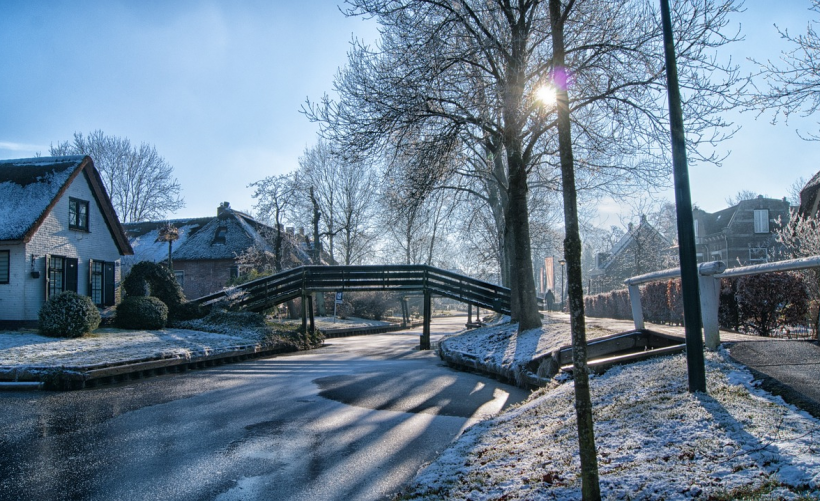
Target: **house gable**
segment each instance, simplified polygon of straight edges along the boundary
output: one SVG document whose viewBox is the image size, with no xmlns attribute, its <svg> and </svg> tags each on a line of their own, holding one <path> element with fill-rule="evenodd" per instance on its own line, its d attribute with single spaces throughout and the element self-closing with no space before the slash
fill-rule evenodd
<svg viewBox="0 0 820 501">
<path fill-rule="evenodd" d="M 0 243 L 26 243 L 30 241 L 58 202 L 81 173 L 88 185 L 96 205 L 103 216 L 105 224 L 121 255 L 128 255 L 133 253 L 132 249 L 109 198 L 100 177 L 89 156 L 65 156 L 61 157 L 46 157 L 0 161 L 0 198 L 6 202 L 0 222 Z"/>
</svg>

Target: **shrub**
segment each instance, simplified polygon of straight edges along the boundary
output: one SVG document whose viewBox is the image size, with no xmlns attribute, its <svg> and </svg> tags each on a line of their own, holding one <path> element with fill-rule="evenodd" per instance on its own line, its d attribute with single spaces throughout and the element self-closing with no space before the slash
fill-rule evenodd
<svg viewBox="0 0 820 501">
<path fill-rule="evenodd" d="M 642 304 L 643 304 L 645 319 L 650 322 L 662 324 L 668 323 L 670 318 L 667 295 L 667 283 L 660 281 L 656 281 L 647 284 L 641 288 Z"/>
<path fill-rule="evenodd" d="M 173 319 L 182 321 L 202 318 L 207 314 L 207 310 L 196 303 L 186 301 L 179 305 L 174 312 Z"/>
<path fill-rule="evenodd" d="M 185 297 L 171 270 L 166 265 L 147 261 L 142 261 L 135 264 L 123 281 L 123 289 L 127 297 L 136 297 L 153 296 L 162 301 L 168 308 L 172 316 L 176 314 L 176 310 L 185 302 Z"/>
<path fill-rule="evenodd" d="M 371 318 L 375 320 L 381 320 L 385 312 L 396 299 L 390 294 L 382 292 L 374 292 L 366 292 L 350 293 L 348 297 L 350 303 L 353 308 L 353 315 L 363 318 Z"/>
<path fill-rule="evenodd" d="M 667 287 L 667 299 L 670 323 L 674 323 L 680 325 L 684 325 L 683 297 L 681 280 L 679 279 L 668 280 Z"/>
<path fill-rule="evenodd" d="M 165 303 L 155 297 L 149 297 L 131 296 L 126 298 L 117 306 L 116 313 L 116 325 L 122 328 L 133 329 L 160 329 L 166 326 L 168 318 L 168 308 Z"/>
<path fill-rule="evenodd" d="M 738 331 L 740 327 L 740 318 L 736 296 L 737 290 L 737 279 L 725 278 L 721 280 L 721 286 L 719 300 L 718 320 L 720 328 Z"/>
<path fill-rule="evenodd" d="M 769 336 L 774 329 L 794 325 L 801 325 L 806 323 L 808 311 L 808 295 L 802 279 L 799 275 L 790 273 L 767 273 L 765 274 L 740 277 L 737 281 L 737 291 L 736 296 L 741 324 L 762 336 Z"/>
<path fill-rule="evenodd" d="M 67 291 L 50 298 L 42 307 L 39 314 L 39 327 L 40 333 L 46 336 L 72 338 L 79 337 L 94 330 L 99 326 L 101 319 L 99 312 L 89 297 L 79 295 L 71 291 Z"/>
</svg>

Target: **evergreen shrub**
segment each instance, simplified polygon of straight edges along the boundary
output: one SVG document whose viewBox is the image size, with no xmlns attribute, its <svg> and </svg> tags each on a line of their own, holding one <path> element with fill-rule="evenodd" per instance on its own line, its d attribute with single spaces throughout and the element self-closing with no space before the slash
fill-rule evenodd
<svg viewBox="0 0 820 501">
<path fill-rule="evenodd" d="M 39 312 L 39 330 L 42 335 L 53 337 L 59 337 L 76 338 L 94 330 L 100 325 L 101 318 L 98 310 L 89 297 L 80 295 L 71 291 L 65 291 L 48 299 Z"/>
<path fill-rule="evenodd" d="M 168 308 L 165 303 L 156 297 L 134 296 L 128 296 L 116 307 L 116 325 L 121 328 L 130 329 L 161 329 L 167 324 L 168 316 Z"/>
</svg>

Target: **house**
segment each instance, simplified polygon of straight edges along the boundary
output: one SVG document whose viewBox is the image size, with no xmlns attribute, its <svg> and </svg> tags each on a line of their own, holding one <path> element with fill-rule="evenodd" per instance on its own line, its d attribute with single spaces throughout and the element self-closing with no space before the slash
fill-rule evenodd
<svg viewBox="0 0 820 501">
<path fill-rule="evenodd" d="M 123 265 L 126 270 L 135 262 L 146 260 L 161 262 L 168 260 L 168 243 L 159 239 L 159 230 L 170 223 L 178 229 L 179 239 L 172 243 L 171 256 L 174 272 L 187 298 L 196 298 L 221 290 L 233 279 L 252 268 L 273 269 L 275 229 L 254 219 L 249 215 L 231 208 L 228 202 L 219 205 L 216 216 L 165 221 L 130 223 L 123 225 L 134 249 L 134 255 Z M 303 231 L 296 235 L 291 227 L 283 232 L 283 269 L 312 263 L 310 255 L 311 247 Z"/>
<path fill-rule="evenodd" d="M 674 243 L 648 222 L 645 216 L 641 216 L 640 224 L 636 226 L 630 223 L 627 231 L 608 253 L 599 253 L 596 257 L 595 267 L 587 273 L 589 294 L 597 294 L 623 288 L 623 281 L 630 277 L 664 269 L 670 267 L 670 261 Z"/>
<path fill-rule="evenodd" d="M 87 156 L 63 156 L 8 160 L 0 160 L 0 198 L 5 203 L 0 221 L 0 324 L 6 327 L 35 325 L 41 307 L 47 298 L 67 290 L 90 296 L 99 307 L 113 306 L 117 300 L 121 257 L 132 254 L 131 247 L 91 158 Z"/>
<path fill-rule="evenodd" d="M 776 230 L 788 222 L 790 215 L 790 205 L 785 198 L 781 200 L 759 196 L 754 199 L 741 201 L 736 205 L 711 214 L 696 208 L 693 213 L 697 257 L 699 262 L 715 261 L 719 260 L 725 262 L 729 268 L 775 261 L 785 258 L 785 249 L 776 239 Z"/>
<path fill-rule="evenodd" d="M 799 210 L 801 214 L 807 215 L 812 217 L 817 215 L 820 208 L 820 197 L 817 195 L 820 194 L 820 171 L 811 178 L 801 190 L 800 195 L 800 205 Z"/>
</svg>

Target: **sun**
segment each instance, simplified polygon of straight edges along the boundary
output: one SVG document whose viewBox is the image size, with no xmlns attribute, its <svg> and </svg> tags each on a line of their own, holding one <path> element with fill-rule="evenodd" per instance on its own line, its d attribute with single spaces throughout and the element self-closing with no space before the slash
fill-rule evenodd
<svg viewBox="0 0 820 501">
<path fill-rule="evenodd" d="M 557 101 L 556 90 L 552 85 L 542 85 L 536 89 L 535 93 L 538 100 L 543 104 L 547 106 L 551 106 L 555 105 Z"/>
</svg>

